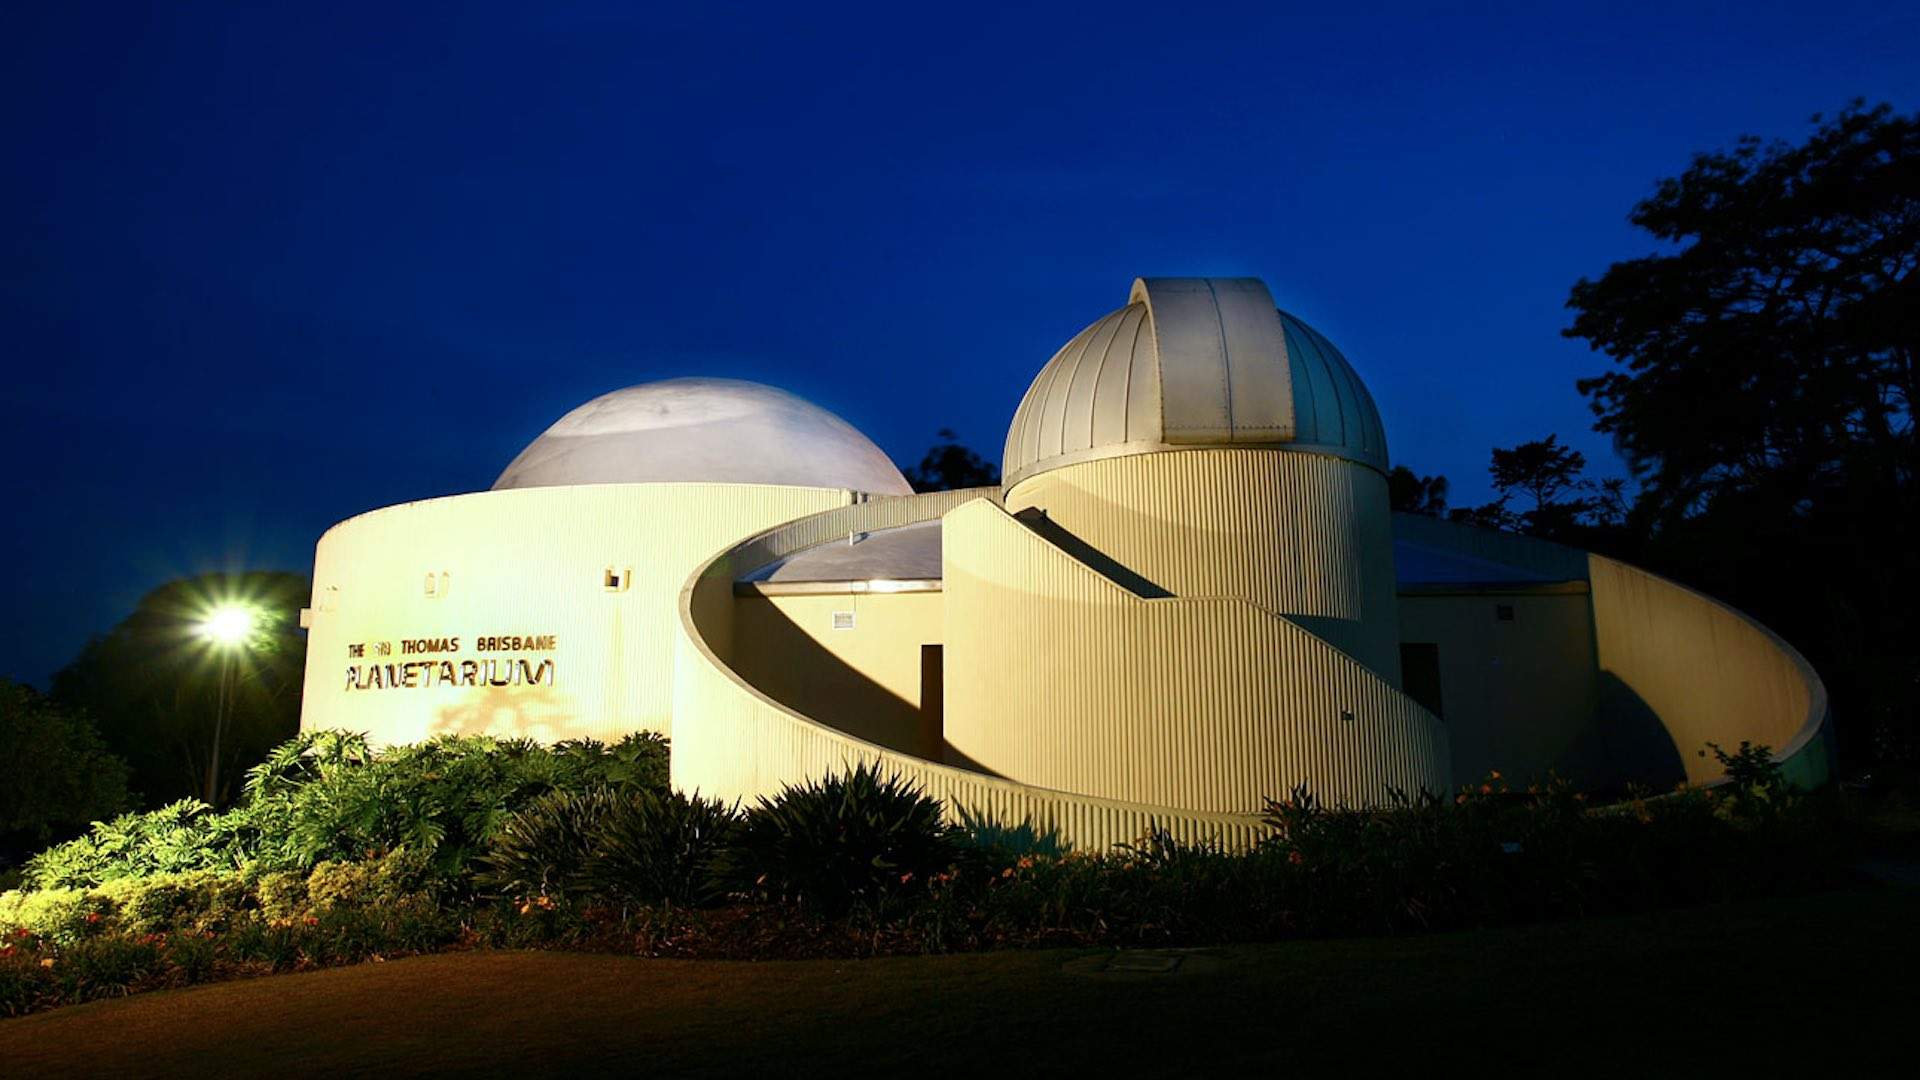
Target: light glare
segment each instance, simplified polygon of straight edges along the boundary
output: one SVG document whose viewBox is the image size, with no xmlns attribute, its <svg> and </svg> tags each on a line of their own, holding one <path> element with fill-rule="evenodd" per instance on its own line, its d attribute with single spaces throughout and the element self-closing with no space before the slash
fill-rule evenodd
<svg viewBox="0 0 1920 1080">
<path fill-rule="evenodd" d="M 203 621 L 200 626 L 201 635 L 220 644 L 230 645 L 241 641 L 251 632 L 253 624 L 253 614 L 245 608 L 236 606 L 224 606 L 214 610 Z"/>
</svg>

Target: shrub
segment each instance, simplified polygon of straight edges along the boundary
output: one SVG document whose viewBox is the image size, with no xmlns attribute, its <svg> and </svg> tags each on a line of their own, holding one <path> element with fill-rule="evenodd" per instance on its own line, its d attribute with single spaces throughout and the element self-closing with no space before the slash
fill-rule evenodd
<svg viewBox="0 0 1920 1080">
<path fill-rule="evenodd" d="M 692 906 L 712 902 L 722 891 L 715 877 L 715 863 L 739 819 L 735 811 L 718 801 L 676 794 L 638 790 L 614 796 L 594 831 L 592 849 L 584 867 L 587 886 L 599 897 L 625 904 L 667 903 Z"/>
<path fill-rule="evenodd" d="M 299 892 L 304 901 L 286 905 L 294 915 L 306 911 L 322 912 L 337 908 L 366 908 L 399 905 L 418 900 L 431 900 L 431 867 L 424 858 L 402 848 L 375 859 L 356 861 L 324 861 L 316 865 Z M 285 903 L 284 896 L 276 898 L 276 905 Z"/>
<path fill-rule="evenodd" d="M 92 894 L 103 899 L 113 910 L 115 928 L 123 932 L 141 934 L 220 931 L 257 911 L 259 906 L 250 883 L 238 873 L 201 870 L 142 878 L 120 878 L 104 884 Z"/>
<path fill-rule="evenodd" d="M 454 736 L 376 752 L 359 736 L 335 732 L 308 732 L 274 749 L 265 761 L 248 772 L 241 800 L 222 814 L 193 799 L 95 824 L 89 836 L 49 849 L 30 860 L 24 880 L 33 888 L 91 887 L 119 878 L 203 870 L 309 870 L 320 862 L 361 861 L 404 849 L 419 857 L 443 885 L 461 886 L 473 860 L 509 816 L 549 792 L 600 788 L 665 792 L 667 741 L 654 734 L 633 735 L 610 747 L 587 739 L 544 747 L 529 741 Z"/>
<path fill-rule="evenodd" d="M 27 861 L 25 879 L 29 886 L 41 889 L 95 886 L 114 879 L 204 869 L 236 868 L 237 856 L 209 827 L 210 807 L 188 798 L 146 813 L 123 814 L 107 822 L 94 822 L 88 835 L 46 850 Z"/>
<path fill-rule="evenodd" d="M 63 945 L 73 944 L 108 927 L 114 913 L 111 903 L 102 897 L 76 888 L 0 894 L 0 935 L 23 933 Z"/>
<path fill-rule="evenodd" d="M 495 895 L 512 898 L 543 897 L 578 897 L 587 891 L 585 872 L 596 846 L 600 824 L 612 804 L 614 796 L 603 788 L 582 792 L 556 791 L 536 799 L 507 819 L 492 837 L 489 849 L 481 857 L 475 885 Z"/>
<path fill-rule="evenodd" d="M 943 805 L 897 775 L 882 776 L 875 765 L 863 764 L 848 773 L 785 788 L 772 799 L 763 798 L 745 815 L 719 866 L 723 883 L 739 893 L 795 904 L 821 915 L 834 916 L 858 908 L 881 914 L 911 894 L 924 892 L 932 877 L 949 869 L 961 855 L 960 832 L 942 822 Z"/>
</svg>

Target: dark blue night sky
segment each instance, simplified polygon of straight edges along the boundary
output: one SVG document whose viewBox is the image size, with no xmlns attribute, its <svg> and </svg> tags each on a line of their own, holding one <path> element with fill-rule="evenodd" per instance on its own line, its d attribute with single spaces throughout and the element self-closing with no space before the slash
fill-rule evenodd
<svg viewBox="0 0 1920 1080">
<path fill-rule="evenodd" d="M 1266 5 L 1104 3 L 1050 15 L 973 5 L 586 6 L 165 4 L 151 9 L 59 2 L 10 5 L 0 19 L 0 349 L 4 349 L 4 614 L 0 674 L 39 683 L 163 579 L 223 565 L 310 570 L 313 541 L 335 520 L 396 501 L 485 488 L 523 445 L 574 404 L 621 385 L 686 373 L 745 377 L 783 386 L 838 412 L 906 464 L 946 425 L 994 458 L 1028 379 L 1080 327 L 1123 303 L 1134 275 L 1255 275 L 1349 355 L 1379 400 L 1395 461 L 1451 476 L 1460 504 L 1485 500 L 1487 449 L 1558 431 L 1612 474 L 1621 470 L 1572 385 L 1605 361 L 1559 336 L 1569 284 L 1650 247 L 1623 219 L 1657 179 L 1744 132 L 1801 139 L 1808 116 L 1858 97 L 1920 105 L 1920 20 L 1908 6 L 1726 4 L 1713 14 L 1676 15 L 1672 4 L 1469 16 L 1439 5 L 1342 18 Z"/>
</svg>

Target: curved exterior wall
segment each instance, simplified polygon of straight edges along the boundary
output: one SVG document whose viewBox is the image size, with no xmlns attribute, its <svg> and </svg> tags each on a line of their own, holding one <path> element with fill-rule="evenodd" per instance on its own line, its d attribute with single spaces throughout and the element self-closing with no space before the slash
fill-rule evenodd
<svg viewBox="0 0 1920 1080">
<path fill-rule="evenodd" d="M 1398 635 L 1390 505 L 1383 475 L 1346 459 L 1296 451 L 1208 449 L 1109 458 L 1051 469 L 1015 485 L 1006 495 L 1007 510 L 1044 509 L 1049 522 L 1173 596 L 1188 598 L 1235 598 L 1271 613 L 1289 616 L 1397 686 L 1399 679 Z"/>
<path fill-rule="evenodd" d="M 1796 650 L 1751 618 L 1707 596 L 1631 566 L 1595 554 L 1590 565 L 1597 659 L 1603 681 L 1616 687 L 1610 709 L 1644 709 L 1656 716 L 1679 752 L 1689 783 L 1712 783 L 1724 779 L 1724 770 L 1705 748 L 1712 741 L 1732 753 L 1742 740 L 1770 746 L 1796 782 L 1809 787 L 1825 780 L 1830 772 L 1826 739 L 1828 704 L 1824 683 Z"/>
<path fill-rule="evenodd" d="M 533 488 L 462 495 L 393 506 L 351 518 L 329 530 L 317 545 L 301 728 L 365 731 L 378 744 L 406 743 L 445 733 L 521 736 L 547 741 L 581 737 L 615 739 L 634 730 L 670 731 L 672 660 L 679 594 L 688 576 L 715 551 L 758 529 L 849 502 L 847 491 L 731 484 L 645 484 Z"/>
<path fill-rule="evenodd" d="M 939 591 L 875 592 L 807 590 L 770 594 L 752 593 L 735 599 L 733 666 L 748 682 L 807 716 L 832 718 L 836 727 L 857 738 L 935 761 L 940 759 L 938 671 L 931 683 L 935 700 L 922 700 L 929 688 L 928 671 L 924 645 L 939 645 L 944 638 L 944 602 Z M 835 615 L 851 616 L 851 626 L 838 626 Z"/>
<path fill-rule="evenodd" d="M 849 533 L 931 520 L 960 503 L 992 505 L 979 491 L 963 491 L 864 502 L 799 520 L 720 553 L 689 579 L 680 597 L 680 631 L 675 645 L 674 708 L 684 720 L 675 734 L 671 766 L 674 787 L 732 801 L 770 796 L 784 786 L 868 762 L 914 782 L 947 805 L 950 816 L 1014 824 L 1025 823 L 1072 846 L 1097 849 L 1138 839 L 1157 827 L 1182 840 L 1218 842 L 1239 848 L 1250 844 L 1266 830 L 1250 815 L 1186 812 L 1021 784 L 905 754 L 852 736 L 781 701 L 744 677 L 730 659 L 737 645 L 735 579 L 791 553 Z"/>
<path fill-rule="evenodd" d="M 1025 783 L 1195 812 L 1251 812 L 1303 782 L 1321 798 L 1359 804 L 1384 802 L 1387 789 L 1446 791 L 1449 779 L 1446 733 L 1431 715 L 1364 666 L 1293 623 L 1238 598 L 1142 598 L 1047 541 L 997 506 L 981 501 L 958 508 L 945 517 L 945 583 L 948 621 L 945 732 L 953 759 Z"/>
</svg>

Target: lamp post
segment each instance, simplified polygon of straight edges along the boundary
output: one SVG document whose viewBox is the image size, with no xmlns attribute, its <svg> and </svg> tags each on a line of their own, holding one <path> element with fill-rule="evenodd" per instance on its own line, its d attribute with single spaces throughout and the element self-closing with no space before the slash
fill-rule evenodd
<svg viewBox="0 0 1920 1080">
<path fill-rule="evenodd" d="M 220 653 L 221 673 L 216 712 L 216 721 L 205 796 L 205 801 L 211 806 L 217 797 L 220 759 L 220 745 L 232 698 L 232 672 L 235 651 L 244 645 L 254 626 L 254 615 L 248 608 L 234 605 L 223 605 L 210 612 L 199 625 L 199 633 Z"/>
</svg>

